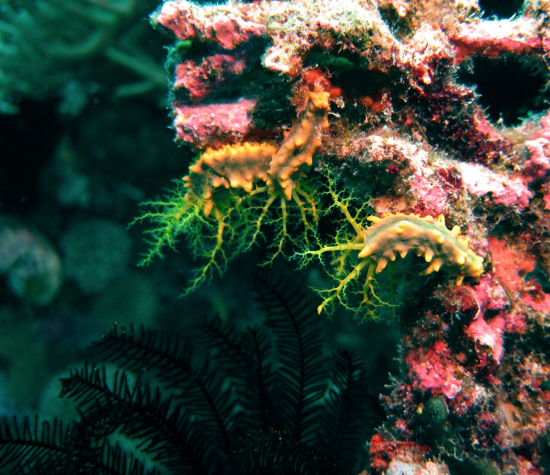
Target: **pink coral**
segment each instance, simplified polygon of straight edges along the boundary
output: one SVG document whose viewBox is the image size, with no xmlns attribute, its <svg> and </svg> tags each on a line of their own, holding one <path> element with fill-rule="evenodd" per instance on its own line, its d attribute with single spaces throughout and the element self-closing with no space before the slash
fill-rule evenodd
<svg viewBox="0 0 550 475">
<path fill-rule="evenodd" d="M 504 354 L 502 335 L 505 321 L 502 317 L 498 316 L 494 317 L 488 322 L 484 319 L 482 315 L 478 314 L 476 317 L 465 330 L 466 335 L 480 345 L 488 347 L 491 349 L 491 355 L 495 362 L 499 363 Z"/>
<path fill-rule="evenodd" d="M 445 341 L 439 339 L 429 348 L 425 348 L 414 351 L 410 351 L 406 360 L 415 384 L 424 391 L 431 390 L 433 394 L 443 394 L 452 400 L 462 389 L 461 382 L 456 378 L 455 374 L 456 366 L 453 361 L 449 350 Z"/>
<path fill-rule="evenodd" d="M 523 173 L 530 179 L 540 179 L 545 177 L 550 171 L 550 140 L 541 137 L 533 140 L 526 141 L 525 144 L 531 155 L 529 159 L 523 164 Z"/>
<path fill-rule="evenodd" d="M 229 139 L 234 139 L 246 134 L 251 121 L 250 113 L 256 102 L 248 99 L 242 99 L 233 103 L 223 103 L 193 106 L 179 105 L 174 107 L 175 116 L 174 121 L 178 140 L 183 140 L 192 143 L 199 148 L 214 147 L 224 143 Z"/>
<path fill-rule="evenodd" d="M 176 66 L 174 85 L 174 89 L 185 89 L 189 97 L 192 102 L 197 102 L 206 98 L 212 91 L 225 83 L 233 76 L 242 74 L 246 67 L 246 58 L 241 55 L 221 54 L 216 54 L 205 58 L 198 64 L 191 60 L 184 61 Z"/>
<path fill-rule="evenodd" d="M 536 131 L 530 135 L 530 140 L 535 140 L 539 138 L 543 138 L 549 140 L 550 140 L 550 112 L 547 112 L 540 120 Z"/>
<path fill-rule="evenodd" d="M 501 240 L 494 236 L 489 236 L 488 240 L 495 274 L 498 278 L 500 282 L 507 290 L 518 292 L 525 284 L 523 277 L 524 274 L 533 271 L 536 265 L 536 259 L 531 255 L 524 251 L 509 246 L 505 241 Z"/>
<path fill-rule="evenodd" d="M 198 38 L 215 42 L 224 49 L 231 50 L 254 36 L 261 36 L 265 30 L 264 26 L 239 16 L 237 9 L 227 6 L 208 18 L 201 14 L 201 8 L 188 1 L 168 1 L 163 4 L 159 11 L 153 15 L 153 20 L 161 24 L 172 31 L 180 40 L 185 40 Z"/>
<path fill-rule="evenodd" d="M 533 19 L 523 17 L 513 20 L 490 21 L 492 20 L 479 21 L 461 25 L 458 31 L 450 38 L 456 49 L 455 62 L 459 62 L 465 57 L 478 54 L 494 57 L 506 52 L 519 54 L 541 52 L 542 48 L 542 38 L 539 33 L 540 23 Z"/>
<path fill-rule="evenodd" d="M 481 278 L 478 284 L 472 288 L 468 287 L 471 293 L 475 295 L 478 308 L 478 313 L 486 311 L 484 310 L 502 310 L 509 304 L 509 300 L 504 289 L 500 283 L 500 282 L 493 278 L 494 277 L 489 275 Z"/>
<path fill-rule="evenodd" d="M 501 311 L 491 318 L 487 319 L 485 315 L 487 311 L 496 311 L 505 309 L 509 304 L 509 300 L 503 288 L 498 281 L 488 275 L 480 279 L 480 283 L 473 288 L 465 287 L 475 299 L 477 310 L 473 319 L 465 329 L 465 334 L 478 345 L 478 356 L 483 365 L 490 362 L 484 361 L 483 347 L 489 348 L 492 360 L 496 363 L 500 363 L 504 355 L 503 340 L 502 336 L 504 332 L 523 332 L 526 328 L 525 316 L 515 313 L 509 313 Z"/>
<path fill-rule="evenodd" d="M 369 452 L 371 460 L 371 464 L 373 468 L 381 472 L 385 472 L 392 461 L 398 460 L 404 462 L 421 462 L 423 456 L 429 449 L 428 447 L 414 442 L 390 440 L 377 433 L 372 438 L 369 445 Z"/>
<path fill-rule="evenodd" d="M 411 188 L 415 190 L 415 197 L 418 203 L 414 210 L 414 211 L 418 212 L 422 211 L 431 215 L 436 215 L 445 214 L 447 210 L 448 195 L 447 194 L 439 183 L 429 180 L 425 177 L 420 175 L 416 175 L 411 184 Z"/>
<path fill-rule="evenodd" d="M 545 293 L 541 291 L 538 295 L 534 296 L 530 294 L 528 294 L 523 298 L 524 302 L 530 306 L 534 309 L 545 314 L 550 315 L 550 294 Z"/>
<path fill-rule="evenodd" d="M 520 177 L 510 178 L 504 175 L 498 174 L 479 164 L 461 163 L 458 165 L 465 187 L 473 196 L 483 196 L 492 193 L 492 202 L 506 206 L 516 206 L 521 211 L 528 207 L 533 194 L 529 189 L 527 185 Z"/>
</svg>

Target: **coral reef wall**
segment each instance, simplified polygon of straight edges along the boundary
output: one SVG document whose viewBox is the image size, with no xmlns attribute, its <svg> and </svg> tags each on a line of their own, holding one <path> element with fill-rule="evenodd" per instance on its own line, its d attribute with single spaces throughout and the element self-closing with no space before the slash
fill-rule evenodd
<svg viewBox="0 0 550 475">
<path fill-rule="evenodd" d="M 281 197 L 284 208 L 295 198 L 287 189 L 284 179 L 298 186 L 305 173 L 328 197 L 330 211 L 339 207 L 357 235 L 344 239 L 341 224 L 325 224 L 316 241 L 302 241 L 306 254 L 341 251 L 342 255 L 325 264 L 328 273 L 341 282 L 333 291 L 340 303 L 350 281 L 369 267 L 362 305 L 375 303 L 369 284 L 373 270 L 383 272 L 388 261 L 408 275 L 405 285 L 395 285 L 402 337 L 402 372 L 384 398 L 388 421 L 370 441 L 371 467 L 375 473 L 542 473 L 549 470 L 550 400 L 549 374 L 550 254 L 548 227 L 550 216 L 550 112 L 546 109 L 550 36 L 550 7 L 546 2 L 528 1 L 513 19 L 484 18 L 476 1 L 355 0 L 346 2 L 290 0 L 200 6 L 188 1 L 166 1 L 151 17 L 154 26 L 176 39 L 167 61 L 171 87 L 170 100 L 176 139 L 210 155 L 220 148 L 235 164 L 244 146 L 261 148 L 265 176 L 250 172 L 250 180 L 268 181 L 270 199 Z M 429 263 L 434 253 L 417 241 L 378 257 L 378 268 L 365 262 L 341 273 L 367 242 L 366 220 L 358 217 L 369 204 L 375 221 L 401 213 L 423 218 L 424 232 L 443 247 L 448 240 L 425 222 L 442 221 L 444 231 L 460 237 L 461 251 L 447 253 L 457 262 L 433 261 L 423 275 L 444 268 L 459 279 L 439 274 L 432 278 L 411 277 L 414 255 L 398 262 L 412 248 Z M 165 204 L 155 204 L 165 220 L 179 209 L 183 218 L 191 202 L 207 200 L 206 214 L 218 209 L 218 239 L 214 252 L 201 254 L 214 262 L 231 216 L 225 210 L 236 209 L 240 217 L 245 211 L 239 182 L 222 184 L 213 165 L 211 182 L 204 178 L 204 161 L 190 169 L 186 182 L 195 183 L 200 168 L 204 190 L 172 195 Z M 282 180 L 271 175 L 265 162 L 278 163 L 279 150 L 304 149 L 310 144 L 315 154 L 311 170 L 297 158 Z M 318 123 L 311 120 L 312 94 L 326 93 L 330 110 Z M 323 214 L 324 199 L 301 214 L 304 224 L 317 207 Z M 171 238 L 178 234 L 175 223 L 156 232 Z M 471 268 L 462 274 L 452 267 L 464 263 L 468 249 Z M 318 130 L 313 135 L 297 132 L 296 116 L 302 127 Z M 488 90 L 486 76 L 503 92 Z M 243 193 L 260 193 L 250 182 Z M 333 246 L 324 245 L 322 236 L 336 239 Z M 256 222 L 259 229 L 267 210 Z M 363 249 L 358 258 L 370 255 Z"/>
</svg>

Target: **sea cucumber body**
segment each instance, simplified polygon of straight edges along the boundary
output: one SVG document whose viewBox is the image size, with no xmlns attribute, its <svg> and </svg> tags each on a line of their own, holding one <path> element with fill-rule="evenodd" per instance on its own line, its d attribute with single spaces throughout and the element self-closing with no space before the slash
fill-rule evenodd
<svg viewBox="0 0 550 475">
<path fill-rule="evenodd" d="M 241 188 L 249 194 L 257 180 L 265 182 L 268 187 L 270 195 L 281 192 L 287 200 L 291 200 L 293 191 L 296 187 L 303 171 L 312 165 L 313 156 L 320 145 L 322 132 L 328 125 L 329 93 L 318 89 L 310 93 L 305 110 L 301 115 L 279 148 L 274 144 L 267 142 L 227 145 L 217 150 L 209 148 L 203 154 L 189 169 L 189 175 L 183 178 L 185 185 L 190 191 L 187 196 L 188 201 L 198 196 L 205 199 L 204 211 L 207 217 L 215 204 L 217 192 L 232 188 Z"/>
<path fill-rule="evenodd" d="M 411 249 L 419 256 L 423 255 L 429 266 L 421 273 L 424 275 L 441 270 L 457 277 L 457 283 L 461 283 L 464 276 L 479 276 L 483 271 L 483 260 L 468 248 L 468 240 L 460 236 L 460 230 L 457 225 L 451 230 L 446 228 L 443 215 L 436 220 L 432 216 L 420 217 L 416 215 L 406 215 L 399 213 L 381 218 L 373 217 L 367 218 L 375 224 L 364 231 L 365 239 L 364 247 L 359 254 L 360 258 L 370 257 L 377 262 L 376 272 L 381 272 L 386 266 L 388 261 L 394 261 L 397 254 L 404 258 Z"/>
<path fill-rule="evenodd" d="M 312 166 L 313 156 L 321 144 L 321 138 L 323 130 L 328 127 L 329 93 L 318 90 L 310 93 L 306 109 L 299 118 L 298 122 L 292 129 L 275 154 L 270 164 L 269 175 L 267 183 L 272 193 L 276 187 L 280 187 L 286 199 L 290 201 L 293 190 L 296 186 L 302 169 Z"/>
<path fill-rule="evenodd" d="M 274 145 L 266 142 L 254 144 L 247 143 L 236 145 L 228 145 L 218 150 L 208 149 L 195 164 L 189 167 L 189 175 L 183 178 L 185 185 L 190 191 L 187 196 L 187 200 L 194 199 L 191 197 L 201 197 L 205 198 L 204 212 L 207 217 L 216 203 L 215 192 L 220 189 L 241 188 L 247 192 L 251 191 L 256 180 L 266 181 L 271 158 L 277 149 Z"/>
</svg>

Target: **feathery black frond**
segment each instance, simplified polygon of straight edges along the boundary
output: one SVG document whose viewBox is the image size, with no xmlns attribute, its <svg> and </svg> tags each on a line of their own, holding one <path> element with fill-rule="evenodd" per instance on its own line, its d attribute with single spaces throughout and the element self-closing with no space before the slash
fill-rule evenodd
<svg viewBox="0 0 550 475">
<path fill-rule="evenodd" d="M 193 371 L 191 362 L 192 354 L 192 347 L 187 343 L 182 345 L 177 338 L 173 338 L 165 332 L 157 332 L 141 328 L 138 333 L 131 324 L 128 330 L 124 327 L 119 331 L 116 324 L 110 332 L 97 342 L 93 343 L 90 349 L 101 353 L 104 359 L 118 364 L 128 370 L 133 372 L 150 371 L 155 371 L 158 381 L 169 388 L 187 387 L 189 380 L 189 376 Z"/>
<path fill-rule="evenodd" d="M 210 321 L 205 319 L 196 326 L 201 330 L 201 341 L 210 349 L 216 351 L 215 358 L 223 367 L 227 375 L 232 382 L 240 404 L 243 408 L 247 426 L 251 427 L 257 426 L 261 431 L 273 426 L 276 422 L 273 415 L 278 413 L 275 409 L 275 396 L 277 385 L 277 377 L 271 369 L 271 346 L 266 334 L 261 332 L 258 326 L 247 328 L 245 332 L 238 333 L 231 327 L 224 327 L 220 319 L 216 318 Z"/>
<path fill-rule="evenodd" d="M 217 316 L 211 320 L 204 318 L 195 325 L 200 332 L 198 337 L 200 342 L 205 345 L 208 349 L 216 351 L 215 358 L 224 368 L 228 375 L 239 377 L 243 369 L 249 373 L 252 365 L 249 352 L 242 344 L 243 339 L 242 334 L 236 331 L 234 326 L 226 324 Z"/>
<path fill-rule="evenodd" d="M 158 471 L 181 475 L 334 475 L 348 475 L 355 469 L 364 434 L 365 401 L 369 401 L 362 360 L 344 350 L 335 355 L 330 390 L 326 393 L 326 361 L 323 357 L 318 317 L 303 293 L 263 275 L 256 283 L 260 303 L 266 314 L 266 325 L 273 329 L 275 342 L 257 326 L 238 332 L 216 320 L 202 322 L 199 326 L 202 336 L 198 339 L 210 349 L 201 365 L 196 366 L 192 346 L 162 333 L 149 330 L 113 330 L 92 347 L 114 364 L 109 367 L 86 363 L 82 369 L 71 370 L 69 377 L 63 379 L 61 396 L 75 400 L 81 418 L 67 426 L 55 421 L 52 425 L 4 420 L 0 424 L 0 466 L 17 475 L 66 474 L 93 475 L 156 475 Z"/>
<path fill-rule="evenodd" d="M 208 432 L 198 419 L 191 420 L 189 412 L 184 409 L 182 404 L 174 405 L 172 396 L 164 398 L 158 386 L 153 396 L 148 385 L 144 383 L 138 378 L 131 388 L 127 376 L 124 372 L 114 371 L 110 387 L 105 367 L 87 366 L 80 371 L 71 371 L 70 377 L 62 379 L 63 389 L 60 397 L 67 396 L 80 403 L 79 407 L 82 419 L 75 429 L 78 433 L 80 458 L 98 458 L 94 454 L 99 443 L 114 434 L 122 434 L 136 441 L 134 446 L 142 452 L 155 454 L 154 460 L 161 462 L 164 466 L 182 471 L 191 469 L 191 473 L 204 474 L 212 472 L 213 461 L 206 455 L 204 435 Z"/>
<path fill-rule="evenodd" d="M 256 284 L 260 304 L 266 313 L 266 325 L 272 328 L 277 336 L 276 344 L 280 355 L 280 366 L 282 419 L 286 425 L 285 429 L 289 436 L 298 441 L 311 441 L 316 427 L 316 418 L 322 398 L 326 389 L 326 362 L 322 354 L 322 341 L 320 337 L 319 318 L 304 292 L 291 288 L 291 284 L 277 282 L 270 276 L 260 275 Z"/>
<path fill-rule="evenodd" d="M 220 449 L 226 453 L 230 450 L 231 442 L 230 433 L 238 418 L 237 402 L 230 387 L 223 387 L 223 380 L 219 375 L 216 368 L 212 369 L 208 357 L 200 370 L 194 370 L 188 385 L 176 395 L 176 399 L 184 403 L 190 412 L 201 420 L 204 425 L 205 437 L 209 438 L 212 444 L 218 444 Z"/>
<path fill-rule="evenodd" d="M 333 355 L 334 366 L 331 379 L 332 383 L 329 393 L 326 399 L 326 406 L 321 416 L 321 428 L 318 439 L 324 453 L 330 454 L 334 460 L 338 460 L 347 465 L 357 459 L 357 453 L 363 443 L 365 431 L 364 414 L 367 409 L 366 404 L 367 383 L 363 360 L 355 354 L 344 350 L 340 350 Z"/>
<path fill-rule="evenodd" d="M 105 438 L 100 446 L 86 456 L 82 454 L 76 454 L 70 471 L 66 471 L 44 472 L 49 474 L 54 473 L 61 475 L 71 474 L 108 475 L 158 475 L 158 472 L 154 469 L 146 471 L 144 462 L 135 457 L 133 453 L 125 451 L 118 443 L 111 445 Z"/>
<path fill-rule="evenodd" d="M 63 468 L 67 466 L 71 457 L 71 453 L 67 443 L 68 439 L 69 427 L 56 419 L 51 423 L 47 421 L 40 423 L 36 416 L 33 424 L 26 416 L 20 424 L 14 416 L 11 420 L 5 417 L 0 420 L 0 468 L 8 468 L 11 473 L 29 473 L 43 465 L 50 464 Z"/>
<path fill-rule="evenodd" d="M 187 343 L 181 346 L 176 339 L 171 337 L 164 332 L 157 332 L 142 329 L 136 333 L 132 325 L 127 333 L 124 328 L 120 333 L 115 326 L 109 334 L 93 345 L 92 349 L 104 354 L 107 360 L 114 362 L 131 371 L 140 370 L 152 370 L 165 388 L 178 391 L 175 397 L 187 406 L 188 410 L 203 421 L 205 434 L 214 444 L 220 441 L 220 449 L 228 452 L 230 444 L 229 432 L 236 421 L 237 413 L 230 388 L 222 388 L 222 381 L 215 369 L 211 369 L 208 359 L 199 371 L 192 364 L 193 348 Z"/>
<path fill-rule="evenodd" d="M 325 454 L 317 450 L 310 445 L 285 437 L 279 433 L 272 431 L 265 434 L 261 433 L 247 436 L 246 447 L 236 452 L 239 464 L 244 468 L 240 474 L 275 473 L 287 474 L 294 473 L 302 475 L 344 475 L 349 474 L 341 465 Z"/>
<path fill-rule="evenodd" d="M 95 364 L 90 367 L 86 361 L 84 366 L 80 371 L 77 369 L 70 369 L 70 374 L 68 378 L 61 378 L 62 390 L 59 397 L 63 397 L 67 396 L 76 401 L 83 410 L 94 402 L 102 403 L 108 400 L 130 398 L 132 393 L 128 383 L 127 376 L 124 372 L 115 371 L 113 375 L 111 384 L 109 384 L 106 366 L 97 367 Z"/>
<path fill-rule="evenodd" d="M 172 398 L 164 399 L 158 389 L 153 397 L 147 386 L 138 392 L 133 401 L 116 401 L 112 404 L 97 404 L 88 410 L 77 427 L 79 431 L 78 440 L 82 442 L 80 452 L 84 453 L 87 446 L 92 450 L 100 441 L 124 439 L 126 447 L 130 443 L 136 453 L 152 454 L 152 460 L 177 473 L 202 474 L 215 473 L 219 457 L 211 457 L 210 451 L 215 448 L 205 440 L 200 423 L 179 405 L 172 405 Z M 102 432 L 104 437 L 97 437 Z"/>
</svg>

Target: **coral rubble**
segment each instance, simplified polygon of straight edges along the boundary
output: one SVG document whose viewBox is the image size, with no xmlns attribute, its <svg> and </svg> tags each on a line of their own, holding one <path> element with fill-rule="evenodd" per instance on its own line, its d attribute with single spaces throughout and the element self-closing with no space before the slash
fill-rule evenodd
<svg viewBox="0 0 550 475">
<path fill-rule="evenodd" d="M 550 39 L 548 2 L 527 1 L 519 14 L 508 20 L 485 19 L 475 0 L 440 0 L 263 1 L 202 6 L 182 0 L 165 2 L 151 17 L 153 25 L 176 38 L 167 63 L 171 84 L 170 100 L 177 140 L 195 145 L 201 155 L 167 198 L 154 202 L 143 218 L 153 221 L 153 247 L 146 262 L 165 245 L 174 246 L 178 234 L 187 233 L 193 255 L 207 259 L 190 288 L 224 270 L 230 258 L 255 244 L 265 224 L 275 229 L 268 235 L 278 256 L 289 242 L 305 267 L 318 257 L 329 275 L 319 292 L 325 299 L 320 308 L 348 307 L 358 315 L 382 316 L 389 306 L 403 328 L 402 353 L 403 372 L 383 398 L 388 420 L 369 444 L 373 473 L 541 473 L 550 470 L 549 429 L 550 315 L 550 184 L 550 116 L 542 104 L 550 98 L 545 87 L 530 92 L 510 71 L 513 93 L 501 98 L 476 92 L 476 81 L 486 69 L 517 64 L 549 83 L 547 61 Z M 423 275 L 442 269 L 455 278 L 437 274 L 418 278 L 419 257 L 430 263 Z M 277 214 L 271 206 L 276 199 L 281 205 Z M 385 270 L 378 281 L 372 272 Z M 330 276 L 339 283 L 331 290 Z M 297 222 L 304 230 L 290 229 Z"/>
</svg>

